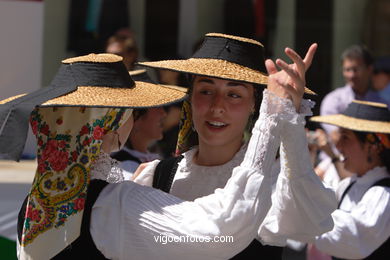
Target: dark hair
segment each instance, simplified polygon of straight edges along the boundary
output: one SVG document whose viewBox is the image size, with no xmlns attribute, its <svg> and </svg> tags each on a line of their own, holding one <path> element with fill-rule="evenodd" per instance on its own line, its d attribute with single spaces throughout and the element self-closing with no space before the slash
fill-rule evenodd
<svg viewBox="0 0 390 260">
<path fill-rule="evenodd" d="M 342 60 L 343 61 L 347 59 L 351 59 L 355 60 L 356 59 L 360 59 L 368 66 L 372 65 L 374 61 L 373 57 L 369 50 L 364 46 L 360 45 L 352 45 L 343 52 L 341 56 Z"/>
<path fill-rule="evenodd" d="M 149 109 L 136 109 L 133 111 L 133 115 L 134 121 L 136 121 L 146 114 L 148 110 Z"/>
<path fill-rule="evenodd" d="M 381 145 L 379 138 L 374 134 L 369 132 L 351 131 L 354 133 L 358 140 L 362 145 L 367 142 L 369 142 L 373 144 Z M 384 164 L 386 168 L 388 173 L 390 174 L 390 149 L 383 147 L 383 150 L 381 151 L 379 155 L 382 163 Z M 370 142 L 367 138 L 367 137 L 370 133 L 371 134 L 374 136 L 375 140 Z M 388 138 L 390 138 L 389 134 L 388 136 L 387 134 Z"/>
</svg>

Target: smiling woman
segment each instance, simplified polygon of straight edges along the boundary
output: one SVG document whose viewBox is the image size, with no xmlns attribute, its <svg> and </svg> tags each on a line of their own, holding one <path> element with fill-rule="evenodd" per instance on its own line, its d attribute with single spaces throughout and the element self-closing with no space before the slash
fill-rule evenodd
<svg viewBox="0 0 390 260">
<path fill-rule="evenodd" d="M 318 237 L 315 242 L 316 247 L 327 254 L 344 259 L 384 259 L 389 255 L 390 241 L 390 228 L 388 224 L 390 220 L 390 172 L 390 112 L 385 104 L 354 100 L 342 114 L 312 117 L 312 121 L 330 124 L 341 127 L 341 137 L 336 145 L 344 158 L 336 164 L 343 164 L 347 170 L 353 172 L 357 175 L 343 180 L 337 190 L 339 201 L 338 209 L 333 214 L 335 225 L 333 230 Z"/>
<path fill-rule="evenodd" d="M 141 63 L 141 65 L 157 68 L 188 73 L 191 78 L 191 83 L 188 100 L 183 104 L 181 127 L 178 138 L 177 153 L 178 157 L 152 162 L 147 166 L 143 165 L 136 171 L 134 182 L 155 187 L 172 194 L 182 199 L 190 201 L 213 193 L 216 189 L 224 187 L 231 176 L 231 169 L 239 165 L 243 160 L 248 147 L 245 136 L 246 131 L 250 133 L 259 114 L 259 110 L 263 95 L 263 87 L 268 81 L 266 65 L 264 61 L 262 44 L 254 40 L 235 36 L 216 33 L 208 33 L 202 45 L 192 58 L 185 60 L 171 60 Z M 278 202 L 274 204 L 264 225 L 258 227 L 258 233 L 262 241 L 275 246 L 265 246 L 256 239 L 243 251 L 232 259 L 257 259 L 259 255 L 266 254 L 271 259 L 281 259 L 282 249 L 287 237 L 292 238 L 298 234 L 313 238 L 319 227 L 315 223 L 311 228 L 307 226 L 307 215 L 284 206 L 288 200 L 282 199 L 283 195 Z M 312 189 L 324 194 L 325 190 L 310 173 L 304 179 L 310 183 L 307 188 Z M 272 183 L 275 187 L 280 169 L 280 161 L 274 157 L 269 160 L 274 165 L 272 174 Z M 304 62 L 295 52 L 293 60 L 301 63 L 300 70 L 302 78 L 309 65 L 306 60 Z M 299 204 L 298 194 L 290 194 L 291 204 Z M 297 184 L 291 183 L 287 178 L 284 185 L 291 187 Z M 279 233 L 275 234 L 267 228 L 280 229 Z M 283 224 L 283 216 L 290 216 L 288 221 Z M 272 65 L 272 73 L 277 72 L 276 65 Z M 286 172 L 282 171 L 280 181 L 284 179 Z M 284 208 L 285 212 L 281 213 L 275 208 Z M 322 202 L 314 200 L 312 205 Z M 306 226 L 305 230 L 301 228 L 304 222 Z M 304 202 L 306 209 L 310 203 Z M 253 153 L 262 153 L 254 149 Z M 283 192 L 287 195 L 285 191 L 280 190 L 275 193 Z M 261 123 L 267 125 L 266 120 Z M 315 51 L 314 47 L 310 51 Z"/>
<path fill-rule="evenodd" d="M 195 154 L 194 161 L 196 164 L 208 166 L 222 165 L 229 161 L 240 148 L 243 144 L 243 134 L 250 116 L 255 110 L 254 88 L 253 84 L 238 82 L 207 77 L 195 76 L 191 98 L 191 106 L 194 128 L 198 134 L 199 146 L 198 152 Z"/>
</svg>

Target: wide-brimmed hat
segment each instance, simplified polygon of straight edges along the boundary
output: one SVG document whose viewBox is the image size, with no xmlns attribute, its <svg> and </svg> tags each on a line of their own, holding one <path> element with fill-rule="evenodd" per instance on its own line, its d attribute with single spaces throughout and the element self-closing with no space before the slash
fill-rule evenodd
<svg viewBox="0 0 390 260">
<path fill-rule="evenodd" d="M 136 83 L 138 81 L 143 82 L 149 82 L 147 83 L 158 84 L 153 80 L 152 80 L 145 69 L 139 69 L 135 70 L 129 71 L 129 73 L 132 78 Z M 188 89 L 187 88 L 174 85 L 159 84 L 160 86 L 164 86 L 164 87 L 173 89 L 178 90 L 184 93 L 186 93 Z"/>
<path fill-rule="evenodd" d="M 264 51 L 264 46 L 259 42 L 252 39 L 218 33 L 207 33 L 203 42 L 199 49 L 195 52 L 191 58 L 183 60 L 166 60 L 150 62 L 140 62 L 139 65 L 153 68 L 164 69 L 192 74 L 244 82 L 256 84 L 267 84 L 268 78 L 265 66 Z M 316 94 L 307 88 L 304 91 L 309 94 Z"/>
<path fill-rule="evenodd" d="M 344 112 L 340 114 L 321 116 L 315 116 L 310 119 L 311 121 L 318 122 L 335 125 L 336 126 L 356 131 L 368 132 L 377 133 L 390 133 L 390 112 L 386 104 L 371 102 L 354 100 L 353 102 L 349 104 L 347 108 Z"/>
<path fill-rule="evenodd" d="M 28 129 L 28 119 L 31 112 L 36 106 L 44 107 L 65 106 L 100 107 L 114 107 L 141 108 L 154 107 L 176 102 L 185 98 L 186 94 L 179 90 L 147 82 L 134 82 L 125 67 L 122 61 L 122 57 L 112 54 L 88 54 L 90 55 L 81 56 L 63 60 L 61 66 L 54 79 L 48 87 L 42 88 L 29 94 L 24 94 L 16 96 L 0 101 L 0 157 L 2 158 L 18 160 L 23 149 Z"/>
</svg>

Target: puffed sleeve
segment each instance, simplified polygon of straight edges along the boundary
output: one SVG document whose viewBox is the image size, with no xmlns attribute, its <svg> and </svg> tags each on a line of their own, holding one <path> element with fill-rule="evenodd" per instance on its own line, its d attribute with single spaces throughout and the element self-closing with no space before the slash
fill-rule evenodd
<svg viewBox="0 0 390 260">
<path fill-rule="evenodd" d="M 350 213 L 340 209 L 333 212 L 333 216 L 335 224 L 333 230 L 318 237 L 315 242 L 316 247 L 323 252 L 333 256 L 345 259 L 362 259 L 368 256 L 389 238 L 390 230 L 390 213 L 390 188 L 377 186 L 369 189 L 353 209 Z"/>
<path fill-rule="evenodd" d="M 281 135 L 281 142 L 280 157 L 281 169 L 272 198 L 272 206 L 266 218 L 260 227 L 258 233 L 260 240 L 266 244 L 285 246 L 287 238 L 305 242 L 313 241 L 316 236 L 333 229 L 333 222 L 331 214 L 337 207 L 337 202 L 335 194 L 331 188 L 325 187 L 314 171 L 311 165 L 306 134 L 304 129 L 305 121 L 305 116 L 311 114 L 311 108 L 314 104 L 308 100 L 303 100 L 299 115 L 295 110 L 292 101 L 273 97 L 280 100 L 284 107 L 282 116 L 285 118 L 282 120 L 283 128 Z"/>
<path fill-rule="evenodd" d="M 271 196 L 272 190 L 271 171 L 276 153 L 280 143 L 280 131 L 282 124 L 278 121 L 283 120 L 278 110 L 272 108 L 267 93 L 265 93 L 259 117 L 248 145 L 248 150 L 241 165 L 234 169 L 231 177 L 223 189 L 216 189 L 213 194 L 199 198 L 192 202 L 185 202 L 169 194 L 131 182 L 126 182 L 118 184 L 109 184 L 102 192 L 93 207 L 90 230 L 94 241 L 97 247 L 107 258 L 118 259 L 227 259 L 241 251 L 253 240 L 257 232 L 256 228 L 262 223 L 271 205 Z M 215 239 L 226 239 L 230 237 L 230 242 L 216 242 Z M 260 123 L 266 119 L 268 124 Z M 196 237 L 201 240 L 194 241 Z"/>
</svg>

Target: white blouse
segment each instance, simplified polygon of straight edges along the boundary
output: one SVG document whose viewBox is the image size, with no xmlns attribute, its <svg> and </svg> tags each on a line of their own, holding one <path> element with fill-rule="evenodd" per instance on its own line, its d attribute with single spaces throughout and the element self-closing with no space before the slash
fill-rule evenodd
<svg viewBox="0 0 390 260">
<path fill-rule="evenodd" d="M 339 199 L 347 187 L 352 181 L 356 181 L 347 193 L 338 209 L 332 213 L 335 224 L 333 230 L 318 237 L 315 242 L 316 247 L 323 252 L 336 257 L 350 259 L 359 259 L 367 257 L 388 239 L 390 234 L 390 188 L 387 187 L 377 186 L 370 188 L 374 183 L 384 178 L 389 177 L 385 167 L 378 167 L 371 170 L 361 177 L 353 177 L 345 179 L 341 182 L 337 194 Z"/>
<path fill-rule="evenodd" d="M 333 223 L 330 214 L 336 207 L 336 200 L 332 190 L 324 188 L 320 180 L 311 176 L 316 176 L 305 157 L 305 153 L 309 159 L 307 144 L 293 145 L 304 136 L 304 114 L 297 114 L 291 101 L 279 98 L 265 91 L 260 112 L 260 116 L 253 129 L 253 133 L 241 165 L 233 169 L 233 173 L 223 189 L 216 189 L 213 194 L 189 202 L 152 188 L 139 185 L 132 182 L 125 182 L 118 184 L 110 184 L 102 191 L 93 207 L 90 230 L 96 246 L 109 259 L 227 259 L 242 251 L 257 235 L 257 228 L 261 225 L 269 211 L 277 221 L 269 219 L 266 224 L 270 226 L 267 232 L 258 231 L 265 242 L 270 237 L 282 237 L 291 230 L 300 216 L 307 224 L 301 231 L 303 237 L 307 238 L 307 225 L 316 227 L 309 233 L 317 235 L 332 229 Z M 284 145 L 281 150 L 282 171 L 275 191 L 272 196 L 272 178 L 271 173 L 277 150 L 282 139 Z M 233 241 L 216 243 L 215 238 L 221 240 L 222 236 L 230 236 Z M 211 242 L 204 242 L 210 237 Z"/>
</svg>

